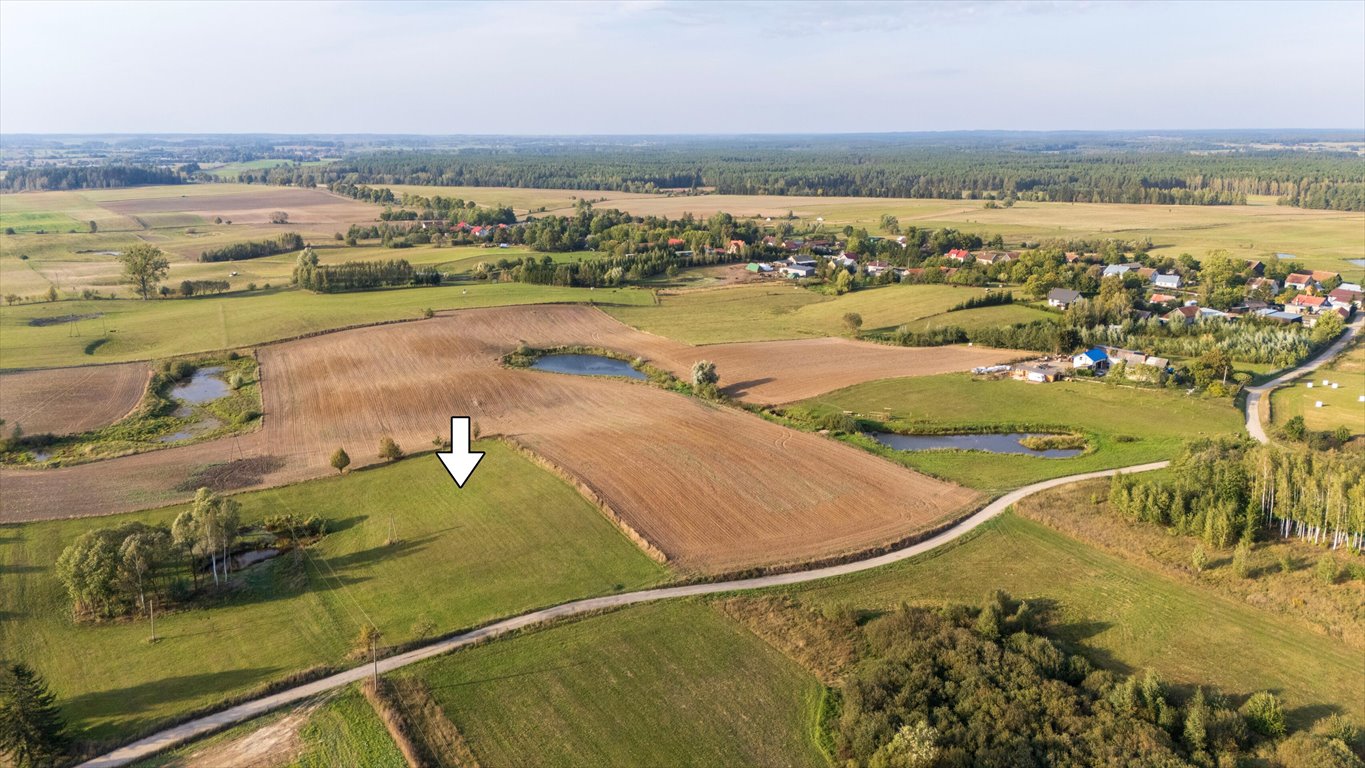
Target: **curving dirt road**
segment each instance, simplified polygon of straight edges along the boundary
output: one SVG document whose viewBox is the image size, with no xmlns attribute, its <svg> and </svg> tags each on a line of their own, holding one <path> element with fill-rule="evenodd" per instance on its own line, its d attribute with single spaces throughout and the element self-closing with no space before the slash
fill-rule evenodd
<svg viewBox="0 0 1365 768">
<path fill-rule="evenodd" d="M 898 562 L 951 543 L 999 515 L 1015 503 L 1038 492 L 1066 484 L 1118 474 L 1152 471 L 1169 465 L 1164 461 L 1130 467 L 1086 473 L 1034 483 L 1006 494 L 953 527 L 923 541 L 889 553 L 854 562 L 808 570 L 746 579 L 660 588 L 579 600 L 516 616 L 378 661 L 380 674 L 497 637 L 513 631 L 560 618 L 658 600 L 791 585 L 862 572 Z M 82 768 L 113 768 L 143 759 L 168 748 L 285 706 L 363 679 L 372 674 L 375 667 L 368 663 L 322 679 L 254 700 L 167 729 L 82 764 Z"/>
<path fill-rule="evenodd" d="M 1251 437 L 1261 443 L 1269 443 L 1269 438 L 1264 428 L 1269 416 L 1269 405 L 1268 400 L 1263 414 L 1261 405 L 1262 397 L 1277 388 L 1307 373 L 1314 371 L 1332 360 L 1344 350 L 1365 325 L 1365 313 L 1346 328 L 1346 332 L 1320 354 L 1308 362 L 1260 385 L 1247 388 L 1246 409 L 1246 428 Z"/>
</svg>

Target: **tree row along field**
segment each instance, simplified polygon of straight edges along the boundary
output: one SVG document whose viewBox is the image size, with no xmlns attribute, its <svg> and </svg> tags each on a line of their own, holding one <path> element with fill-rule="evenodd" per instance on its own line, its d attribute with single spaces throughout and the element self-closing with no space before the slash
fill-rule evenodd
<svg viewBox="0 0 1365 768">
<path fill-rule="evenodd" d="M 486 434 L 504 434 L 575 477 L 683 571 L 717 572 L 842 554 L 884 544 L 958 516 L 978 500 L 973 492 L 910 472 L 894 471 L 885 460 L 811 434 L 796 432 L 743 413 L 639 384 L 501 368 L 498 359 L 524 341 L 538 346 L 587 345 L 643 357 L 679 374 L 703 356 L 714 361 L 732 385 L 757 402 L 805 398 L 835 386 L 876 378 L 942 373 L 1015 358 L 1019 352 L 980 348 L 898 348 L 827 339 L 707 348 L 706 352 L 634 331 L 591 308 L 553 305 L 462 312 L 426 321 L 341 332 L 261 349 L 265 425 L 247 436 L 45 471 L 4 470 L 3 516 L 8 519 L 109 513 L 185 499 L 208 464 L 231 462 L 210 473 L 234 489 L 288 483 L 326 473 L 329 453 L 342 446 L 363 465 L 381 436 L 388 435 L 413 451 L 447 431 L 451 415 L 470 415 Z"/>
</svg>

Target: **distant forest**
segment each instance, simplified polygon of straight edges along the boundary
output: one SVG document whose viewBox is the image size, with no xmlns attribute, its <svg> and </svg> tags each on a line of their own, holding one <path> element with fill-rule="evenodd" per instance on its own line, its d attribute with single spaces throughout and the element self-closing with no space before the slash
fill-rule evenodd
<svg viewBox="0 0 1365 768">
<path fill-rule="evenodd" d="M 531 187 L 650 192 L 665 190 L 712 191 L 726 194 L 998 199 L 1067 202 L 1138 203 L 1172 205 L 1244 205 L 1247 195 L 1277 195 L 1283 204 L 1340 210 L 1365 210 L 1365 163 L 1350 153 L 1285 151 L 1206 154 L 1145 151 L 1022 151 L 983 148 L 913 147 L 879 144 L 850 147 L 816 147 L 807 152 L 795 147 L 730 145 L 714 143 L 672 147 L 591 149 L 576 147 L 505 152 L 484 150 L 377 152 L 355 155 L 323 167 L 266 169 L 241 173 L 240 181 L 279 184 L 345 183 Z"/>
<path fill-rule="evenodd" d="M 187 179 L 297 185 L 367 185 L 508 186 L 644 192 L 671 191 L 751 194 L 1214 205 L 1243 204 L 1248 195 L 1276 195 L 1282 204 L 1334 210 L 1365 211 L 1365 137 L 1351 131 L 1172 131 L 1168 132 L 989 132 L 760 136 L 607 136 L 603 137 L 353 136 L 44 137 L 13 135 L 2 137 L 8 159 L 0 191 L 89 188 L 174 183 Z M 313 158 L 338 157 L 327 164 L 243 170 L 233 180 L 198 173 L 198 163 L 265 158 Z"/>
<path fill-rule="evenodd" d="M 146 185 L 182 184 L 187 178 L 180 172 L 167 168 L 114 165 L 69 167 L 47 166 L 8 168 L 0 181 L 0 190 L 12 192 L 111 188 Z"/>
</svg>

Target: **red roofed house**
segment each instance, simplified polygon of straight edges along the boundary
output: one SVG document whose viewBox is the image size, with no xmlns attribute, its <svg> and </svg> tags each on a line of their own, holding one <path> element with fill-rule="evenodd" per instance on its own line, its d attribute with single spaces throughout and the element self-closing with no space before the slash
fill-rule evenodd
<svg viewBox="0 0 1365 768">
<path fill-rule="evenodd" d="M 1173 302 L 1177 300 L 1177 297 L 1168 294 L 1160 293 L 1155 293 L 1149 298 L 1149 302 L 1158 304 L 1163 303 Z"/>
<path fill-rule="evenodd" d="M 737 254 L 741 252 L 746 245 L 746 243 L 742 240 L 735 240 L 733 239 L 728 242 L 727 253 L 732 254 Z"/>
<path fill-rule="evenodd" d="M 1323 283 L 1340 277 L 1340 273 L 1321 270 L 1314 270 L 1311 274 L 1313 280 L 1318 283 Z"/>
<path fill-rule="evenodd" d="M 1334 306 L 1342 306 L 1353 305 L 1359 308 L 1365 300 L 1365 293 L 1344 288 L 1337 288 L 1329 293 L 1328 297 Z"/>
<path fill-rule="evenodd" d="M 668 246 L 680 246 L 685 244 L 685 240 L 678 238 L 669 238 L 667 242 Z"/>
<path fill-rule="evenodd" d="M 960 263 L 966 262 L 971 256 L 969 252 L 963 249 L 953 249 L 946 253 L 944 258 L 956 261 Z"/>
<path fill-rule="evenodd" d="M 1322 309 L 1327 300 L 1325 297 L 1316 296 L 1312 296 L 1305 294 L 1300 294 L 1293 299 L 1286 307 L 1286 311 L 1296 312 L 1300 314 L 1312 314 L 1317 312 Z"/>
<path fill-rule="evenodd" d="M 1287 276 L 1285 282 L 1285 287 L 1303 290 L 1314 284 L 1314 279 L 1312 274 L 1304 273 L 1294 273 Z"/>
</svg>

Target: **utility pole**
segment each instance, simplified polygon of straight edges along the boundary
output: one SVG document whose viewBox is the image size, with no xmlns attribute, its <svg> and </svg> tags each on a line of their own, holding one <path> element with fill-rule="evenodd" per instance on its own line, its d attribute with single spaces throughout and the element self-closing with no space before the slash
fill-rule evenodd
<svg viewBox="0 0 1365 768">
<path fill-rule="evenodd" d="M 153 643 L 156 642 L 155 627 L 155 598 L 152 598 L 150 605 L 151 635 L 150 641 Z"/>
<path fill-rule="evenodd" d="M 377 692 L 378 690 L 377 650 L 376 652 L 377 638 L 377 632 L 371 634 L 370 640 L 371 648 L 373 670 L 372 677 Z"/>
</svg>

